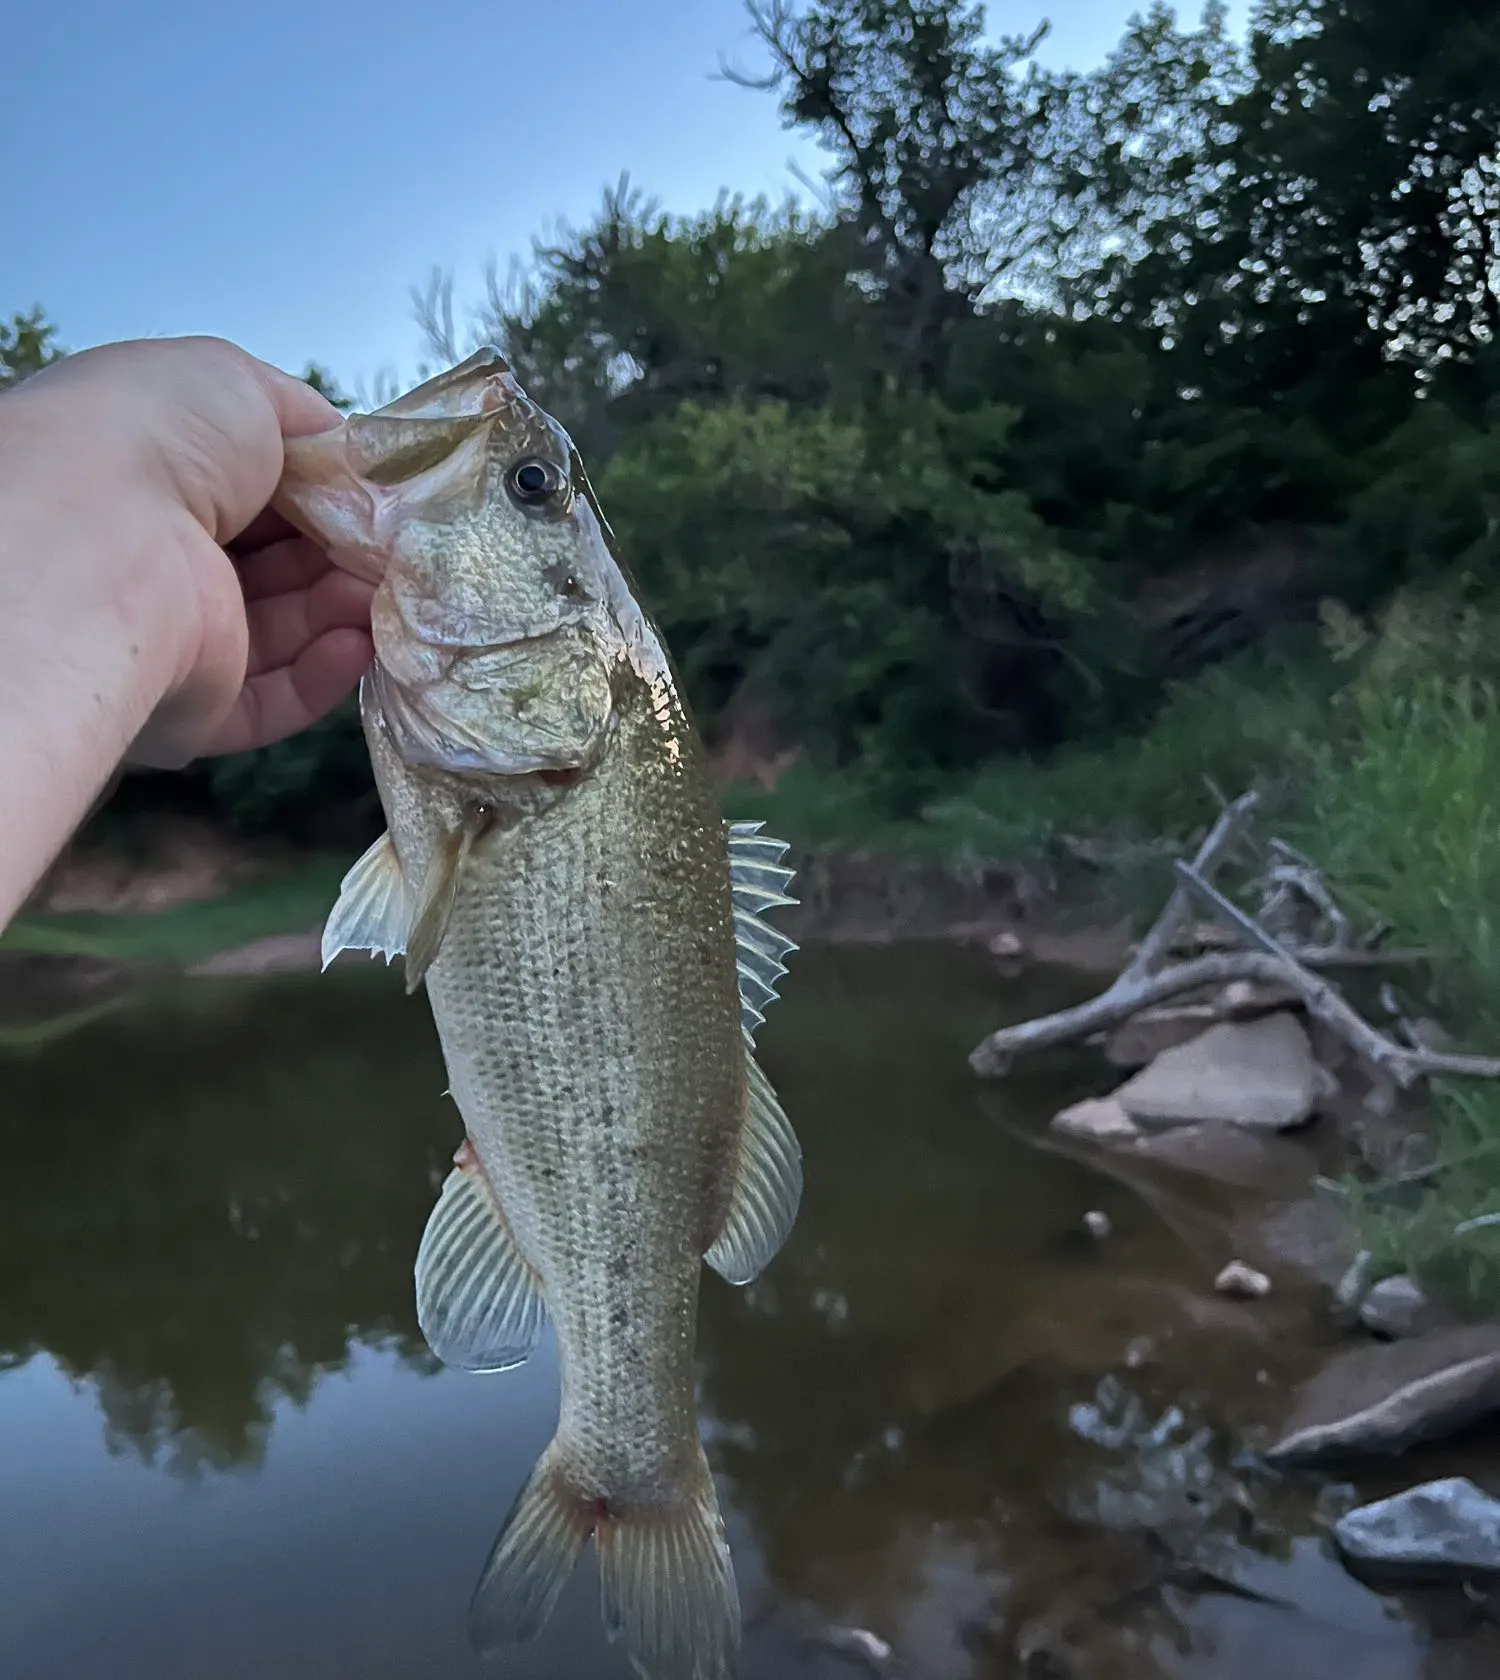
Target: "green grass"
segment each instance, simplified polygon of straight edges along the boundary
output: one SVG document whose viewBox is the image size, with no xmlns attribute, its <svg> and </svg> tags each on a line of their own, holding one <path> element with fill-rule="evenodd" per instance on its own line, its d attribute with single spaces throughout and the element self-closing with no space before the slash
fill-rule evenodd
<svg viewBox="0 0 1500 1680">
<path fill-rule="evenodd" d="M 1174 690 L 1145 730 L 1062 750 L 1046 761 L 1010 758 L 945 786 L 916 819 L 896 820 L 885 814 L 875 793 L 854 774 L 835 776 L 806 767 L 795 768 L 770 792 L 752 786 L 732 789 L 724 802 L 730 815 L 760 818 L 782 836 L 808 848 L 860 848 L 884 854 L 1025 861 L 1043 856 L 1063 834 L 1115 841 L 1122 848 L 1164 836 L 1181 838 L 1202 827 L 1212 808 L 1206 778 L 1232 796 L 1253 784 L 1277 791 L 1295 773 L 1285 753 L 1289 736 L 1319 731 L 1343 674 L 1317 642 L 1294 637 L 1283 647 L 1242 657 Z"/>
<path fill-rule="evenodd" d="M 282 866 L 215 899 L 181 904 L 155 912 L 32 914 L 16 919 L 0 937 L 0 951 L 92 956 L 147 965 L 188 966 L 219 952 L 270 936 L 308 930 L 320 924 L 333 902 L 350 859 L 317 857 L 295 865 Z"/>
</svg>

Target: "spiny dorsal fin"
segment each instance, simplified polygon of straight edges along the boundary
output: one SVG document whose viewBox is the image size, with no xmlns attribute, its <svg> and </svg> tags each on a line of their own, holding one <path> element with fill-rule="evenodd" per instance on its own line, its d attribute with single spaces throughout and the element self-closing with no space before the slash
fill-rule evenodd
<svg viewBox="0 0 1500 1680">
<path fill-rule="evenodd" d="M 796 873 L 780 861 L 788 849 L 787 842 L 760 835 L 761 822 L 732 822 L 727 825 L 732 904 L 736 938 L 742 1025 L 753 1041 L 754 1030 L 763 1022 L 766 1008 L 778 997 L 777 980 L 788 971 L 782 959 L 797 949 L 797 944 L 764 920 L 760 911 L 798 902 L 785 891 Z"/>
<path fill-rule="evenodd" d="M 704 1258 L 730 1284 L 741 1285 L 751 1282 L 778 1252 L 795 1222 L 802 1194 L 803 1174 L 800 1145 L 767 1077 L 754 1059 L 747 1029 L 745 1034 L 748 1083 L 748 1112 L 740 1136 L 738 1161 L 730 1208 L 721 1231 Z"/>
<path fill-rule="evenodd" d="M 539 1342 L 547 1314 L 535 1273 L 520 1253 L 479 1164 L 466 1142 L 429 1218 L 418 1252 L 415 1271 L 418 1321 L 428 1345 L 446 1365 L 470 1372 L 502 1372 L 523 1363 Z"/>
<path fill-rule="evenodd" d="M 385 956 L 386 962 L 405 951 L 410 923 L 409 897 L 391 836 L 387 831 L 373 843 L 343 878 L 338 898 L 325 923 L 321 945 L 322 965 L 325 970 L 342 950 L 364 950 Z"/>
</svg>

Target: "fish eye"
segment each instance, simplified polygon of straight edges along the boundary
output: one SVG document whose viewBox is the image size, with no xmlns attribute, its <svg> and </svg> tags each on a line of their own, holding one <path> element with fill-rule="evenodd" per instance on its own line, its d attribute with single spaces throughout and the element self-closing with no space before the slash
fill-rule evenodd
<svg viewBox="0 0 1500 1680">
<path fill-rule="evenodd" d="M 555 464 L 543 458 L 526 458 L 514 464 L 507 475 L 507 487 L 513 500 L 524 509 L 538 509 L 543 507 L 559 493 L 563 484 L 562 476 Z"/>
</svg>

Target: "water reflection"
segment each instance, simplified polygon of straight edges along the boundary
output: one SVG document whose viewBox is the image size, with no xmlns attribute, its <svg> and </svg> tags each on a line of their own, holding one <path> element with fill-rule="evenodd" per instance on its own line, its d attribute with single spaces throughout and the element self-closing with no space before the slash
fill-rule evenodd
<svg viewBox="0 0 1500 1680">
<path fill-rule="evenodd" d="M 869 1628 L 894 1645 L 907 1680 L 975 1680 L 1063 1671 L 1076 1680 L 1301 1680 L 1343 1661 L 1387 1680 L 1437 1680 L 1439 1610 L 1413 1600 L 1400 1618 L 1331 1562 L 1320 1534 L 1315 1485 L 1267 1480 L 1237 1450 L 1244 1426 L 1272 1410 L 1306 1345 L 1287 1332 L 1299 1305 L 1217 1302 L 1202 1248 L 1138 1188 L 1026 1141 L 1027 1128 L 1071 1094 L 1079 1065 L 1045 1067 L 987 1094 L 971 1085 L 965 1052 L 997 1016 L 1052 1004 L 947 951 L 806 951 L 764 1035 L 764 1061 L 805 1144 L 807 1195 L 793 1239 L 764 1279 L 742 1292 L 705 1275 L 700 1345 L 706 1435 L 721 1480 L 750 1629 L 745 1680 L 815 1680 L 858 1671 L 808 1637 L 830 1622 Z M 438 1372 L 414 1324 L 411 1261 L 458 1132 L 428 1012 L 377 965 L 324 977 L 197 985 L 127 1002 L 60 1041 L 0 1050 L 0 1418 L 12 1446 L 1 1460 L 0 1670 L 33 1680 L 478 1674 L 462 1633 L 468 1594 L 504 1513 L 552 1429 L 556 1392 L 549 1340 L 524 1370 L 487 1380 Z M 584 1566 L 540 1644 L 504 1665 L 522 1680 L 603 1680 L 627 1670 L 603 1650 L 592 1567 Z M 1079 1229 L 1086 1210 L 1107 1212 L 1115 1234 L 1102 1246 Z"/>
<path fill-rule="evenodd" d="M 7 1055 L 0 1063 L 0 1350 L 12 1364 L 44 1349 L 67 1374 L 93 1384 L 112 1447 L 184 1472 L 258 1463 L 276 1400 L 303 1403 L 320 1375 L 344 1367 L 352 1340 L 383 1345 L 418 1368 L 432 1368 L 409 1302 L 412 1257 L 454 1127 L 431 1026 L 389 984 L 348 982 L 322 986 L 303 979 L 260 988 L 196 989 L 134 1002 L 41 1053 Z"/>
</svg>

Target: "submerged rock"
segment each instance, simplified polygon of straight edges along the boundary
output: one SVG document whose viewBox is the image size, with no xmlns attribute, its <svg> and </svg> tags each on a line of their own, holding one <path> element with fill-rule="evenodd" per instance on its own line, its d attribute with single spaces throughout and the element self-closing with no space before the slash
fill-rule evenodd
<svg viewBox="0 0 1500 1680">
<path fill-rule="evenodd" d="M 1500 1572 L 1500 1503 L 1466 1478 L 1456 1477 L 1415 1486 L 1391 1497 L 1347 1512 L 1334 1527 L 1336 1542 L 1347 1558 L 1367 1565 L 1418 1572 Z"/>
<path fill-rule="evenodd" d="M 1373 1286 L 1364 1297 L 1359 1309 L 1360 1322 L 1374 1333 L 1392 1338 L 1411 1337 L 1435 1326 L 1438 1320 L 1436 1310 L 1423 1290 L 1411 1277 L 1402 1274 L 1385 1278 Z"/>
<path fill-rule="evenodd" d="M 1312 1463 L 1349 1457 L 1398 1454 L 1420 1443 L 1448 1436 L 1500 1409 L 1500 1325 L 1474 1325 L 1431 1331 L 1404 1341 L 1375 1344 L 1340 1353 L 1301 1389 L 1280 1438 L 1266 1454 L 1274 1462 Z"/>
<path fill-rule="evenodd" d="M 1304 1194 L 1312 1176 L 1311 1159 L 1295 1142 L 1279 1136 L 1216 1123 L 1188 1123 L 1162 1131 L 1142 1133 L 1131 1155 L 1181 1171 L 1195 1173 L 1225 1184 L 1287 1198 Z"/>
<path fill-rule="evenodd" d="M 1115 1097 L 1099 1099 L 1086 1099 L 1072 1105 L 1058 1113 L 1051 1122 L 1052 1129 L 1066 1135 L 1104 1142 L 1126 1141 L 1140 1136 L 1139 1128 Z"/>
<path fill-rule="evenodd" d="M 1315 1061 L 1306 1032 L 1296 1017 L 1283 1011 L 1244 1023 L 1226 1022 L 1213 1027 L 1188 1043 L 1166 1051 L 1114 1094 L 1132 1120 L 1162 1124 L 1217 1121 L 1280 1131 L 1306 1123 L 1329 1092 L 1331 1081 Z"/>
</svg>

